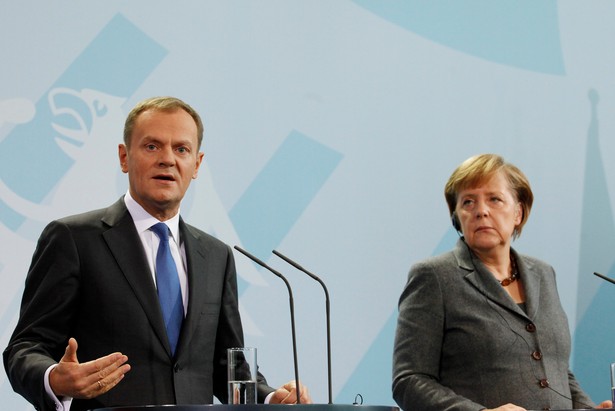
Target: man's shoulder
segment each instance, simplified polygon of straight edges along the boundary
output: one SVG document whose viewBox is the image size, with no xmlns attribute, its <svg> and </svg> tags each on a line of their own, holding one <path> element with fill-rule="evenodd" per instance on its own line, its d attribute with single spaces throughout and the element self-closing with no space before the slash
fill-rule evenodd
<svg viewBox="0 0 615 411">
<path fill-rule="evenodd" d="M 102 220 L 110 218 L 115 219 L 121 218 L 127 214 L 127 210 L 122 199 L 109 206 L 66 216 L 55 220 L 60 223 L 72 226 L 76 226 L 86 224 L 97 223 Z"/>
<path fill-rule="evenodd" d="M 182 225 L 185 232 L 189 235 L 195 240 L 202 244 L 207 245 L 211 247 L 222 248 L 230 249 L 230 246 L 221 240 L 206 232 L 188 223 L 182 222 L 180 225 L 180 230 Z"/>
<path fill-rule="evenodd" d="M 94 221 L 99 221 L 105 213 L 106 208 L 100 209 L 92 210 L 76 214 L 68 215 L 64 217 L 55 220 L 60 223 L 72 226 L 80 225 L 86 223 Z"/>
</svg>

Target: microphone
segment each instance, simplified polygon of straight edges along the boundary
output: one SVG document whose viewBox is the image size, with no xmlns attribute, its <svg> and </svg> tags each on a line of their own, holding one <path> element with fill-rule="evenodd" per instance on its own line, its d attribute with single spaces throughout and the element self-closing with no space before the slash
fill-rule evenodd
<svg viewBox="0 0 615 411">
<path fill-rule="evenodd" d="M 291 322 L 292 338 L 292 343 L 294 363 L 294 369 L 296 385 L 297 404 L 301 404 L 300 395 L 300 385 L 298 372 L 297 349 L 295 328 L 294 307 L 294 301 L 291 287 L 287 279 L 282 274 L 275 270 L 259 259 L 236 245 L 235 244 L 234 248 L 259 265 L 265 268 L 283 280 L 288 290 Z"/>
<path fill-rule="evenodd" d="M 288 263 L 297 269 L 301 271 L 320 283 L 325 293 L 326 311 L 326 321 L 327 343 L 327 353 L 328 361 L 327 365 L 328 375 L 328 403 L 332 405 L 332 401 L 331 362 L 331 343 L 330 320 L 330 302 L 328 289 L 322 280 L 314 274 L 310 272 L 294 261 L 275 250 L 273 250 L 273 254 L 274 254 Z"/>
<path fill-rule="evenodd" d="M 605 280 L 614 284 L 615 284 L 615 280 L 601 274 L 596 272 L 593 273 L 593 274 Z"/>
</svg>

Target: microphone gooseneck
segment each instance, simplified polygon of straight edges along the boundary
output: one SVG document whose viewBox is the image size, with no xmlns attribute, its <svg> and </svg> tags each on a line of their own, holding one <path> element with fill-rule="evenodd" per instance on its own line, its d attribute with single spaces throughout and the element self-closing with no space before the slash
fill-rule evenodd
<svg viewBox="0 0 615 411">
<path fill-rule="evenodd" d="M 306 274 L 318 282 L 322 287 L 325 293 L 326 311 L 326 321 L 327 343 L 327 353 L 328 387 L 328 403 L 332 405 L 332 384 L 331 349 L 330 312 L 330 302 L 328 289 L 323 281 L 316 275 L 310 272 L 294 261 L 274 249 L 272 253 L 285 261 L 300 271 Z"/>
<path fill-rule="evenodd" d="M 235 244 L 234 248 L 259 265 L 265 268 L 283 280 L 287 288 L 289 296 L 290 315 L 291 319 L 292 342 L 295 378 L 296 384 L 297 404 L 301 404 L 300 395 L 301 397 L 300 386 L 300 382 L 298 372 L 298 362 L 295 326 L 294 305 L 292 290 L 288 280 L 280 273 L 253 255 L 236 245 Z"/>
<path fill-rule="evenodd" d="M 611 278 L 601 274 L 597 272 L 594 272 L 593 274 L 605 280 L 614 284 L 615 284 L 615 280 Z"/>
</svg>

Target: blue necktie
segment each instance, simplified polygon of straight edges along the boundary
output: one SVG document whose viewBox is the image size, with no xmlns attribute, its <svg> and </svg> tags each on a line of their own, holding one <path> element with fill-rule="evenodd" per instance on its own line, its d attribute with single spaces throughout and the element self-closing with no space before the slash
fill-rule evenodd
<svg viewBox="0 0 615 411">
<path fill-rule="evenodd" d="M 160 242 L 156 258 L 156 278 L 158 295 L 163 315 L 171 350 L 172 355 L 174 355 L 178 340 L 184 315 L 182 297 L 177 269 L 169 247 L 169 230 L 167 225 L 163 223 L 158 223 L 151 227 L 152 231 L 159 237 Z"/>
</svg>

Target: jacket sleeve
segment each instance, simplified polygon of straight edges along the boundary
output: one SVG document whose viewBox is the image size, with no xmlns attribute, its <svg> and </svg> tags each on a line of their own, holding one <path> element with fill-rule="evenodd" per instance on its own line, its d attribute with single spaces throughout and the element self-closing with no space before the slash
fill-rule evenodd
<svg viewBox="0 0 615 411">
<path fill-rule="evenodd" d="M 66 226 L 57 222 L 51 222 L 44 230 L 38 242 L 26 279 L 18 323 L 6 349 L 3 354 L 4 366 L 13 389 L 31 403 L 38 410 L 55 410 L 54 403 L 44 390 L 44 372 L 52 365 L 58 362 L 62 356 L 70 334 L 70 327 L 74 305 L 78 295 L 79 281 L 78 260 L 75 244 Z"/>
<path fill-rule="evenodd" d="M 405 411 L 437 411 L 448 409 L 463 411 L 478 411 L 485 407 L 457 394 L 439 383 L 439 374 L 445 326 L 445 305 L 444 292 L 433 267 L 426 263 L 419 263 L 411 269 L 407 283 L 399 301 L 399 313 L 395 338 L 393 358 L 393 396 L 398 405 Z"/>
<path fill-rule="evenodd" d="M 591 398 L 588 396 L 580 386 L 573 373 L 569 370 L 568 374 L 570 390 L 573 403 L 573 409 L 584 409 L 595 408 L 595 405 Z"/>
<path fill-rule="evenodd" d="M 215 352 L 214 367 L 214 395 L 223 403 L 228 403 L 227 372 L 227 348 L 244 346 L 243 330 L 238 305 L 237 277 L 234 259 L 230 247 L 226 246 L 227 256 L 227 261 L 225 273 L 225 282 L 221 305 Z M 266 378 L 258 371 L 257 398 L 258 403 L 263 403 L 268 394 L 274 391 L 273 387 L 268 386 Z"/>
</svg>

